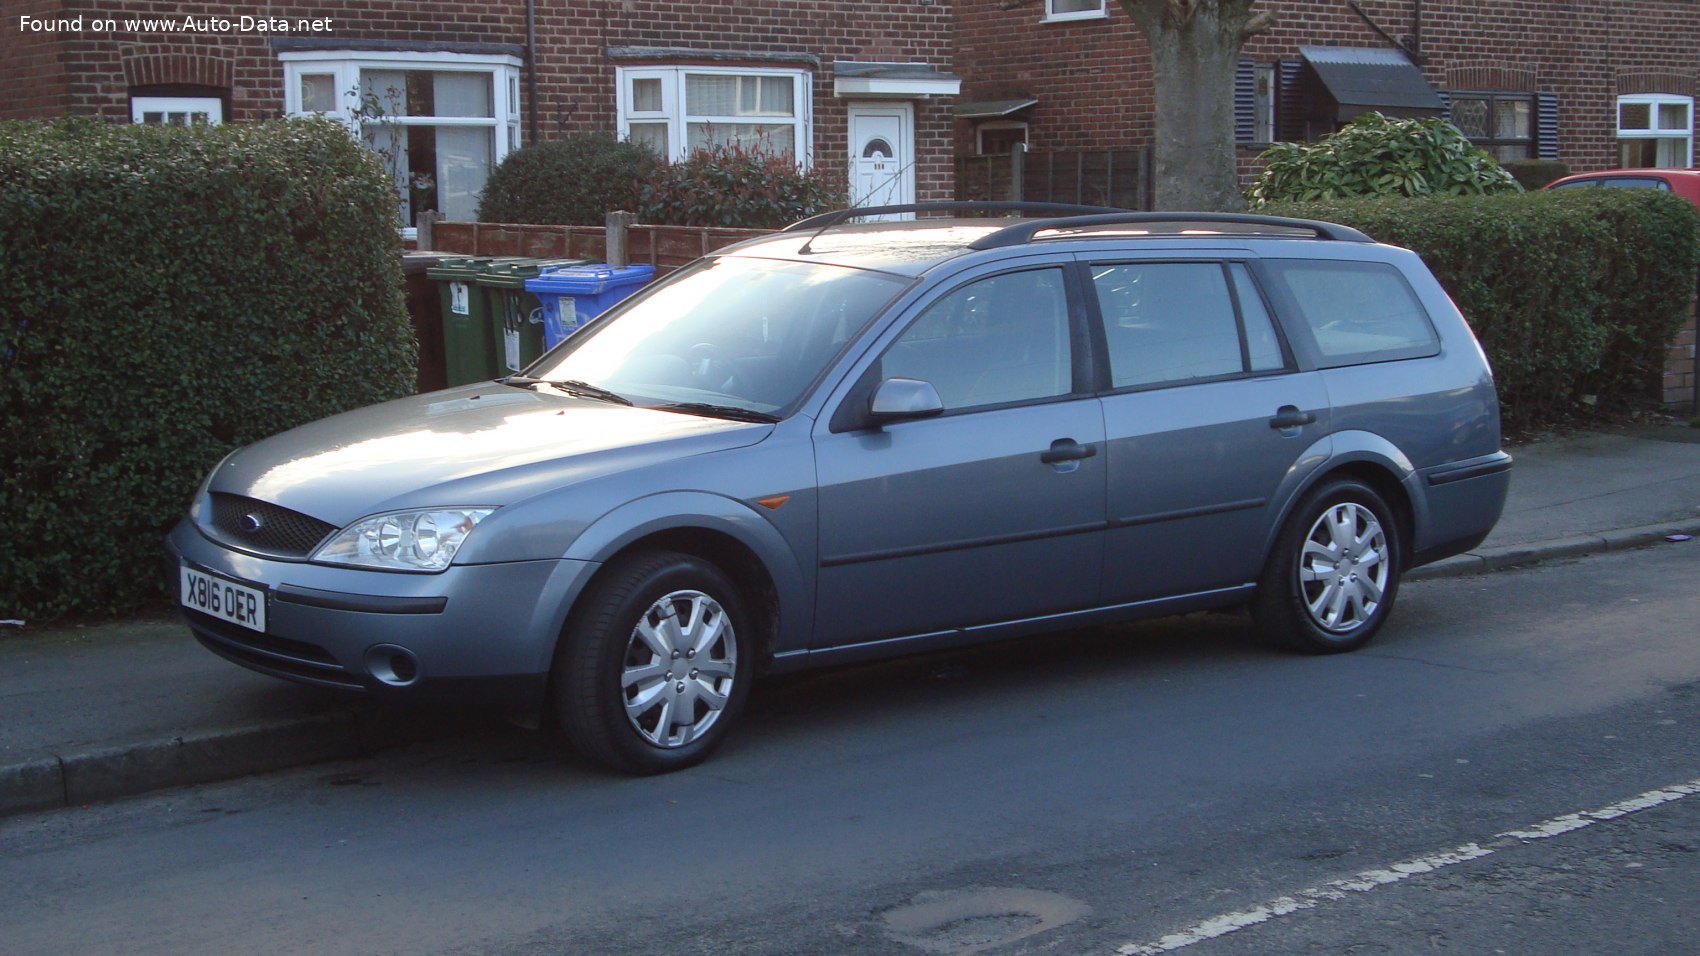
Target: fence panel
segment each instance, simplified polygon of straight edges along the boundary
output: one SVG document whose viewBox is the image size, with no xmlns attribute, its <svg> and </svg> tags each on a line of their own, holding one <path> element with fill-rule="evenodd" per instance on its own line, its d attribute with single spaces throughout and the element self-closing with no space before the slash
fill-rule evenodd
<svg viewBox="0 0 1700 956">
<path fill-rule="evenodd" d="M 1093 204 L 1140 210 L 1151 209 L 1151 167 L 1149 149 L 1108 151 L 1044 151 L 958 158 L 957 165 L 957 198 L 963 200 L 1019 200 Z"/>
</svg>

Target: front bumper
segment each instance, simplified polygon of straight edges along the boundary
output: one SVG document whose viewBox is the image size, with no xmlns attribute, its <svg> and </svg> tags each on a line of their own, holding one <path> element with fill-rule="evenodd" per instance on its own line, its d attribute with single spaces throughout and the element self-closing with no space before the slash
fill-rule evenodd
<svg viewBox="0 0 1700 956">
<path fill-rule="evenodd" d="M 266 592 L 266 630 L 263 634 L 186 607 L 179 608 L 195 637 L 211 650 L 243 666 L 273 676 L 314 685 L 401 698 L 497 698 L 518 711 L 530 711 L 540 702 L 566 613 L 598 565 L 566 559 L 452 567 L 438 574 L 416 574 L 350 569 L 271 559 L 235 551 L 207 539 L 186 519 L 167 538 L 172 569 L 182 563 Z"/>
</svg>

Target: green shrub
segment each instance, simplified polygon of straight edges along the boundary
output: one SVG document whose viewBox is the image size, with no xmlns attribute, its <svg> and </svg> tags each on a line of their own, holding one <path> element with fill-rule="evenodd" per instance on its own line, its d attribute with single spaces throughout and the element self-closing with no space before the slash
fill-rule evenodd
<svg viewBox="0 0 1700 956">
<path fill-rule="evenodd" d="M 1517 183 L 1488 153 L 1472 145 L 1456 128 L 1442 119 L 1391 119 L 1376 112 L 1362 115 L 1331 136 L 1317 143 L 1277 143 L 1260 155 L 1265 167 L 1246 195 L 1254 208 L 1269 202 L 1309 201 L 1371 196 L 1472 195 L 1520 191 Z"/>
<path fill-rule="evenodd" d="M 1525 190 L 1530 191 L 1537 190 L 1558 179 L 1571 174 L 1568 164 L 1552 160 L 1522 159 L 1508 161 L 1502 164 L 1503 168 L 1512 175 Z"/>
<path fill-rule="evenodd" d="M 606 212 L 629 209 L 640 168 L 655 156 L 648 148 L 631 142 L 621 142 L 604 135 L 578 135 L 530 144 L 509 155 L 491 174 L 480 197 L 479 218 L 487 222 L 570 225 L 604 225 Z"/>
<path fill-rule="evenodd" d="M 232 447 L 334 412 L 412 391 L 417 350 L 403 302 L 393 193 L 383 168 L 336 123 L 320 120 L 187 128 L 128 126 L 72 120 L 0 123 L 0 270 L 8 303 L 0 324 L 0 503 L 11 529 L 0 566 L 0 617 L 117 613 L 132 609 L 162 589 L 162 536 L 182 513 L 207 470 Z"/>
<path fill-rule="evenodd" d="M 760 228 L 777 228 L 801 218 L 846 206 L 846 189 L 830 175 L 817 169 L 803 169 L 793 160 L 761 150 L 731 145 L 695 151 L 685 162 L 671 163 L 656 160 L 646 165 L 639 178 L 636 194 L 637 212 L 642 222 L 655 224 Z"/>
<path fill-rule="evenodd" d="M 1690 203 L 1652 190 L 1564 190 L 1502 196 L 1351 200 L 1271 206 L 1266 211 L 1351 224 L 1380 241 L 1418 251 L 1472 325 L 1490 358 L 1507 419 L 1521 425 L 1535 424 L 1574 407 L 1585 394 L 1613 402 L 1651 393 L 1662 367 L 1665 347 L 1682 324 L 1695 294 L 1696 269 L 1700 262 L 1700 217 Z"/>
</svg>

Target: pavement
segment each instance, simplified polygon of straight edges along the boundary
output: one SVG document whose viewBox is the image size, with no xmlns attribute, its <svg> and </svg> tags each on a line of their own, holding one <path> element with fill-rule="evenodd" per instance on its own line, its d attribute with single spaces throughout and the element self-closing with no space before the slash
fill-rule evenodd
<svg viewBox="0 0 1700 956">
<path fill-rule="evenodd" d="M 56 628 L 0 623 L 0 815 L 83 805 L 112 798 L 375 753 L 385 748 L 495 725 L 486 715 L 388 707 L 328 690 L 296 685 L 246 671 L 206 651 L 175 621 L 155 620 Z M 1700 547 L 1700 540 L 1666 540 L 1685 535 L 1700 538 L 1700 428 L 1661 425 L 1543 440 L 1510 448 L 1516 460 L 1507 507 L 1493 534 L 1475 551 L 1411 571 L 1406 581 L 1478 573 L 1545 560 L 1638 547 Z"/>
</svg>

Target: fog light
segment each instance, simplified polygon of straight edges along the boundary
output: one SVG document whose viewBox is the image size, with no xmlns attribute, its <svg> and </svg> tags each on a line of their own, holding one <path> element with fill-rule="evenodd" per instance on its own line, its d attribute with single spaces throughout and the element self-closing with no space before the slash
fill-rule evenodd
<svg viewBox="0 0 1700 956">
<path fill-rule="evenodd" d="M 369 674 L 380 683 L 394 687 L 405 687 L 416 683 L 420 676 L 420 667 L 417 657 L 410 651 L 398 645 L 375 645 L 365 653 L 365 665 Z"/>
</svg>

